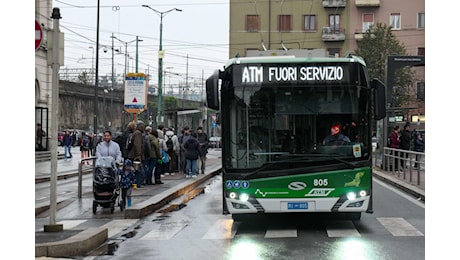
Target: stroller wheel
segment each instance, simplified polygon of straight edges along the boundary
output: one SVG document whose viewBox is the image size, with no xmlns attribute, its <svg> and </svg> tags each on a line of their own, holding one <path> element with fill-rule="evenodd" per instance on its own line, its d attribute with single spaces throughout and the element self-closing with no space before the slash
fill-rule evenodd
<svg viewBox="0 0 460 260">
<path fill-rule="evenodd" d="M 97 203 L 94 201 L 93 200 L 93 204 L 92 211 L 93 209 L 93 214 L 96 214 L 97 207 Z"/>
</svg>

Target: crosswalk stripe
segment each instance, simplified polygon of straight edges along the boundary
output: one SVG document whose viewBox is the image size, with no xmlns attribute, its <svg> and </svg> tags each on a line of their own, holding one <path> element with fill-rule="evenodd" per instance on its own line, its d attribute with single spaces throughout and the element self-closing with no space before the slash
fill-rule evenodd
<svg viewBox="0 0 460 260">
<path fill-rule="evenodd" d="M 333 221 L 335 222 L 330 222 L 326 224 L 326 226 L 328 237 L 344 237 L 361 236 L 359 232 L 356 229 L 352 221 Z"/>
<path fill-rule="evenodd" d="M 108 230 L 108 236 L 109 238 L 115 235 L 129 227 L 139 220 L 137 219 L 116 219 L 118 220 L 113 220 L 101 226 L 101 227 L 109 229 Z"/>
<path fill-rule="evenodd" d="M 187 221 L 163 222 L 158 225 L 153 226 L 152 230 L 139 239 L 141 240 L 168 240 L 170 239 L 190 223 L 190 220 Z"/>
<path fill-rule="evenodd" d="M 233 239 L 240 224 L 239 222 L 233 222 L 233 220 L 229 219 L 218 219 L 214 224 L 207 232 L 202 238 L 203 239 Z"/>
<path fill-rule="evenodd" d="M 276 238 L 293 237 L 297 237 L 297 229 L 293 228 L 282 228 L 284 229 L 274 228 L 272 227 L 268 229 L 267 230 L 264 237 L 265 238 Z"/>
<path fill-rule="evenodd" d="M 376 219 L 394 236 L 424 236 L 423 233 L 422 233 L 401 217 L 385 217 Z"/>
</svg>

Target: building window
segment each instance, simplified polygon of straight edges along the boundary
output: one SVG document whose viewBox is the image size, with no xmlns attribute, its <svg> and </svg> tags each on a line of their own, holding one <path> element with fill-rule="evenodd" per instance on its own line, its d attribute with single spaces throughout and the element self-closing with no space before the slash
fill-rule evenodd
<svg viewBox="0 0 460 260">
<path fill-rule="evenodd" d="M 362 32 L 367 32 L 374 24 L 374 14 L 372 13 L 364 13 L 363 16 Z"/>
<path fill-rule="evenodd" d="M 425 13 L 418 13 L 418 17 L 417 26 L 418 29 L 425 29 Z"/>
<path fill-rule="evenodd" d="M 304 31 L 316 31 L 316 15 L 304 15 Z"/>
<path fill-rule="evenodd" d="M 418 47 L 417 50 L 417 55 L 420 56 L 425 56 L 425 48 L 423 47 Z"/>
<path fill-rule="evenodd" d="M 336 58 L 340 57 L 340 48 L 328 48 L 327 50 L 329 54 L 329 57 L 336 57 Z"/>
<path fill-rule="evenodd" d="M 425 97 L 425 82 L 417 82 L 417 91 L 416 95 L 417 97 L 417 101 L 424 101 Z"/>
<path fill-rule="evenodd" d="M 256 32 L 260 31 L 260 16 L 258 15 L 247 15 L 246 18 L 246 31 L 249 32 Z"/>
<path fill-rule="evenodd" d="M 332 33 L 339 33 L 340 31 L 340 15 L 334 14 L 330 15 L 329 16 L 329 26 L 330 28 Z"/>
<path fill-rule="evenodd" d="M 391 13 L 390 18 L 390 26 L 394 29 L 398 30 L 401 29 L 401 18 L 400 13 Z"/>
<path fill-rule="evenodd" d="M 278 18 L 278 30 L 281 31 L 292 31 L 292 16 L 290 15 L 279 15 Z"/>
</svg>

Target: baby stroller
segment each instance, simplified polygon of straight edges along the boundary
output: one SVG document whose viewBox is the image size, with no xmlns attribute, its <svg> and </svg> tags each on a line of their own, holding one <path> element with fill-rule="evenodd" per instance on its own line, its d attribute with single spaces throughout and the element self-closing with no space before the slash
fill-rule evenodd
<svg viewBox="0 0 460 260">
<path fill-rule="evenodd" d="M 120 210 L 123 211 L 123 205 L 120 203 L 118 198 L 120 194 L 119 175 L 118 169 L 115 161 L 113 157 L 107 156 L 109 157 L 101 157 L 96 160 L 96 164 L 93 175 L 93 192 L 94 196 L 93 205 L 93 214 L 95 214 L 98 206 L 105 208 L 110 208 L 110 212 L 113 213 L 116 204 L 120 205 Z"/>
</svg>

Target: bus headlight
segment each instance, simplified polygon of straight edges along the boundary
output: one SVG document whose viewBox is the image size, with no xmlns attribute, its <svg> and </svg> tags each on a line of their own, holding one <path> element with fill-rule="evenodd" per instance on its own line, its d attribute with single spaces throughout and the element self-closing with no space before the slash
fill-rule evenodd
<svg viewBox="0 0 460 260">
<path fill-rule="evenodd" d="M 249 197 L 249 195 L 245 193 L 242 193 L 239 197 L 239 199 L 243 202 L 244 202 L 248 201 Z"/>
<path fill-rule="evenodd" d="M 349 200 L 353 200 L 357 198 L 355 197 L 357 197 L 355 192 L 350 192 L 348 193 L 347 194 L 347 199 Z"/>
<path fill-rule="evenodd" d="M 235 199 L 237 196 L 238 195 L 234 192 L 230 192 L 229 196 L 231 199 Z"/>
<path fill-rule="evenodd" d="M 368 193 L 364 190 L 361 190 L 359 193 L 360 197 L 365 197 L 367 194 Z"/>
</svg>

